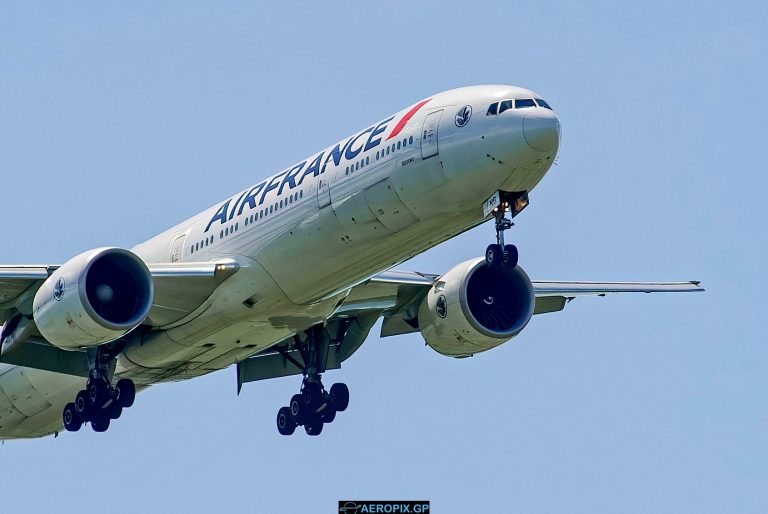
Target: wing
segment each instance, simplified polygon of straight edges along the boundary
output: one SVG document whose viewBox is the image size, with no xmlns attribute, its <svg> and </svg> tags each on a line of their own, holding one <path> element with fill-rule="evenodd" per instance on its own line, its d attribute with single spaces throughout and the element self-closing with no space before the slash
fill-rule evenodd
<svg viewBox="0 0 768 514">
<path fill-rule="evenodd" d="M 566 304 L 578 296 L 604 296 L 608 294 L 623 293 L 650 293 L 673 292 L 701 292 L 705 290 L 700 287 L 700 282 L 696 281 L 678 282 L 596 282 L 574 281 L 533 281 L 536 298 L 536 306 L 534 314 L 539 314 L 563 310 Z"/>
<path fill-rule="evenodd" d="M 31 315 L 31 301 L 36 291 L 43 282 L 56 267 L 41 265 L 25 265 L 21 266 L 0 266 L 0 323 L 3 323 L 16 312 L 25 307 L 29 302 L 29 312 L 21 311 L 27 315 Z"/>
<path fill-rule="evenodd" d="M 354 287 L 326 326 L 328 341 L 323 362 L 323 370 L 340 368 L 343 361 L 354 353 L 362 344 L 379 317 L 383 317 L 381 337 L 418 332 L 417 314 L 421 302 L 439 276 L 431 274 L 397 271 L 389 271 L 378 275 Z M 533 281 L 536 300 L 534 315 L 563 310 L 568 302 L 577 296 L 592 295 L 602 296 L 614 293 L 688 292 L 703 291 L 698 282 L 591 282 Z M 272 378 L 300 374 L 304 365 L 303 356 L 295 347 L 290 338 L 237 364 L 238 393 L 243 383 Z"/>
<path fill-rule="evenodd" d="M 158 264 L 147 264 L 154 283 L 155 295 L 152 308 L 145 324 L 159 328 L 178 322 L 198 309 L 220 284 L 240 268 L 234 260 L 222 260 L 213 262 Z M 29 318 L 32 314 L 32 304 L 36 291 L 44 281 L 59 266 L 51 265 L 26 265 L 22 266 L 0 266 L 0 324 L 19 313 Z"/>
<path fill-rule="evenodd" d="M 390 271 L 376 276 L 364 283 L 354 288 L 340 310 L 342 314 L 346 311 L 359 312 L 364 311 L 372 302 L 379 306 L 384 317 L 381 334 L 382 337 L 417 332 L 416 317 L 419 305 L 433 283 L 437 279 L 437 275 L 407 272 Z M 698 281 L 678 282 L 597 282 L 575 281 L 532 281 L 536 298 L 535 315 L 563 310 L 566 304 L 578 296 L 604 296 L 608 294 L 622 293 L 693 292 L 704 291 Z"/>
</svg>

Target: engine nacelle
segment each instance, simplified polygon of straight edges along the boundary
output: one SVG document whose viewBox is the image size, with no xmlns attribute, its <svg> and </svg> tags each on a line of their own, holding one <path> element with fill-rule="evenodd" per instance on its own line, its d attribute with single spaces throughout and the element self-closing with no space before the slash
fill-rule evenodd
<svg viewBox="0 0 768 514">
<path fill-rule="evenodd" d="M 44 282 L 35 295 L 33 305 L 33 318 L 40 333 L 52 344 L 63 349 L 73 349 L 98 345 L 117 339 L 142 323 L 149 313 L 153 300 L 154 292 L 152 276 L 144 262 L 132 252 L 117 248 L 100 248 L 83 253 L 68 261 L 58 269 Z"/>
<path fill-rule="evenodd" d="M 419 328 L 427 344 L 437 352 L 449 356 L 462 357 L 488 350 L 505 342 L 519 333 L 527 324 L 533 315 L 535 304 L 535 296 L 532 284 L 528 276 L 520 266 L 513 269 L 488 267 L 483 257 L 460 264 L 438 279 L 422 302 L 418 315 Z"/>
</svg>

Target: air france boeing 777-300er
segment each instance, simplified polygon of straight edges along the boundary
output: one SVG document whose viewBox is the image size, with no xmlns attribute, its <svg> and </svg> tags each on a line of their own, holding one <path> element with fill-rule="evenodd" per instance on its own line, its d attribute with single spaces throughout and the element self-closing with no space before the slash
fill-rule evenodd
<svg viewBox="0 0 768 514">
<path fill-rule="evenodd" d="M 575 296 L 627 292 L 702 291 L 698 282 L 616 283 L 532 281 L 518 263 L 518 249 L 503 239 L 514 217 L 529 205 L 529 195 L 553 164 L 560 142 L 560 122 L 549 104 L 536 93 L 519 87 L 490 85 L 459 88 L 430 96 L 322 150 L 131 249 L 108 247 L 88 250 L 60 265 L 0 265 L 0 439 L 35 437 L 80 429 L 84 424 L 101 433 L 134 403 L 136 392 L 159 382 L 186 380 L 236 364 L 238 392 L 246 382 L 301 374 L 300 390 L 277 412 L 277 431 L 288 436 L 300 425 L 308 435 L 316 435 L 349 405 L 349 389 L 341 382 L 325 388 L 320 376 L 338 367 L 360 347 L 379 317 L 383 337 L 420 331 L 428 347 L 445 356 L 466 357 L 494 348 L 519 334 L 535 314 L 559 311 Z M 486 221 L 493 221 L 496 233 L 484 256 L 461 263 L 442 275 L 391 270 L 395 265 Z"/>
</svg>

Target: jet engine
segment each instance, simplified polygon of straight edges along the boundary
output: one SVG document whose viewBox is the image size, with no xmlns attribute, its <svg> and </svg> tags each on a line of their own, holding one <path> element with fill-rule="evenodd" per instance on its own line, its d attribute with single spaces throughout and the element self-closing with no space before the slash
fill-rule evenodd
<svg viewBox="0 0 768 514">
<path fill-rule="evenodd" d="M 418 316 L 419 329 L 428 345 L 441 354 L 457 357 L 464 357 L 493 348 L 516 336 L 527 324 L 532 316 L 535 305 L 535 297 L 532 284 L 528 276 L 520 266 L 509 268 L 488 266 L 483 258 L 477 258 L 460 264 L 438 279 L 420 305 Z"/>
<path fill-rule="evenodd" d="M 152 277 L 145 263 L 137 256 L 128 250 L 116 248 L 100 248 L 83 253 L 71 259 L 59 268 L 44 282 L 35 295 L 33 303 L 33 318 L 40 333 L 52 344 L 63 349 L 73 349 L 99 345 L 119 338 L 143 322 L 149 313 L 153 301 L 154 291 Z"/>
</svg>

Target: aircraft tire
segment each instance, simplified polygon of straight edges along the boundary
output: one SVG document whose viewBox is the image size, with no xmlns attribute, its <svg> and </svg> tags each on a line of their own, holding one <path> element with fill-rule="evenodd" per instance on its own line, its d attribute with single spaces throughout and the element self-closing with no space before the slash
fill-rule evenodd
<svg viewBox="0 0 768 514">
<path fill-rule="evenodd" d="M 323 422 L 319 416 L 315 415 L 310 417 L 310 419 L 305 422 L 304 427 L 306 434 L 311 436 L 315 436 L 319 435 L 322 431 L 323 427 Z"/>
<path fill-rule="evenodd" d="M 117 392 L 117 402 L 124 408 L 128 408 L 132 406 L 135 400 L 136 392 L 136 388 L 134 382 L 129 379 L 120 379 L 116 384 L 115 388 Z"/>
<path fill-rule="evenodd" d="M 109 386 L 106 380 L 100 378 L 90 379 L 88 386 L 88 395 L 92 406 L 98 408 L 102 407 L 109 398 L 110 395 Z"/>
<path fill-rule="evenodd" d="M 317 383 L 308 381 L 302 389 L 301 394 L 305 409 L 309 411 L 314 411 L 318 408 L 322 401 L 322 387 Z"/>
<path fill-rule="evenodd" d="M 74 403 L 76 411 L 80 418 L 84 422 L 90 420 L 92 410 L 88 392 L 84 390 L 80 390 L 77 395 Z"/>
<path fill-rule="evenodd" d="M 499 244 L 492 244 L 487 247 L 485 255 L 486 263 L 489 267 L 494 268 L 499 266 L 502 264 L 503 256 L 502 250 Z"/>
<path fill-rule="evenodd" d="M 92 429 L 96 432 L 105 432 L 109 428 L 110 424 L 110 419 L 105 413 L 99 412 L 94 417 L 91 421 L 91 425 Z"/>
<path fill-rule="evenodd" d="M 297 425 L 289 407 L 283 407 L 279 409 L 276 420 L 277 424 L 278 432 L 282 435 L 287 436 L 293 434 L 295 430 Z"/>
<path fill-rule="evenodd" d="M 292 395 L 289 405 L 289 409 L 290 413 L 297 424 L 303 424 L 303 419 L 305 410 L 302 395 L 298 394 Z"/>
<path fill-rule="evenodd" d="M 330 403 L 326 408 L 322 411 L 321 416 L 323 423 L 329 423 L 333 422 L 336 416 L 337 411 L 333 407 Z"/>
<path fill-rule="evenodd" d="M 342 383 L 335 383 L 330 387 L 331 405 L 335 411 L 342 412 L 347 409 L 349 402 L 349 390 L 346 384 Z"/>
<path fill-rule="evenodd" d="M 109 406 L 103 409 L 103 414 L 107 416 L 109 419 L 114 420 L 118 419 L 121 416 L 123 408 L 119 401 L 113 401 Z"/>
<path fill-rule="evenodd" d="M 65 407 L 63 413 L 63 419 L 65 430 L 70 432 L 74 432 L 78 431 L 81 427 L 83 423 L 77 411 L 73 402 L 69 402 Z"/>
<path fill-rule="evenodd" d="M 513 269 L 517 266 L 519 257 L 519 253 L 517 247 L 514 245 L 504 245 L 503 261 L 504 267 L 509 269 Z"/>
</svg>

